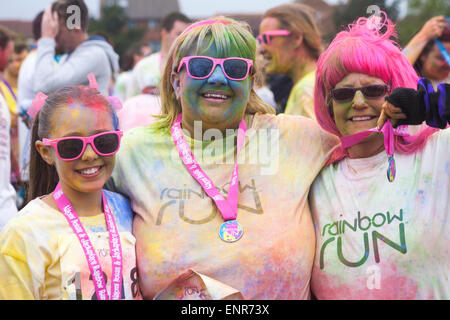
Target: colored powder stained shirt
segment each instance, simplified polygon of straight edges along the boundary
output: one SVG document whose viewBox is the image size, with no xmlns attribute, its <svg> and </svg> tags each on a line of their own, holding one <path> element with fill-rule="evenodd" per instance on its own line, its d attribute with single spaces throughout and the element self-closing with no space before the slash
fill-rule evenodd
<svg viewBox="0 0 450 320">
<path fill-rule="evenodd" d="M 233 244 L 222 241 L 219 236 L 219 228 L 224 221 L 213 201 L 190 174 L 180 159 L 168 128 L 141 127 L 130 130 L 124 136 L 112 177 L 117 189 L 130 197 L 135 215 L 133 229 L 137 242 L 137 253 L 141 292 L 145 298 L 152 298 L 173 280 L 190 269 L 240 291 L 246 299 L 307 299 L 310 295 L 310 274 L 314 255 L 315 235 L 307 199 L 310 186 L 338 142 L 337 138 L 322 130 L 311 120 L 303 117 L 264 115 L 258 114 L 254 116 L 246 115 L 247 128 L 246 140 L 239 156 L 239 170 L 237 219 L 243 228 L 243 237 Z M 213 141 L 202 141 L 201 137 L 186 138 L 197 161 L 219 191 L 226 197 L 235 162 L 235 145 L 236 131 L 233 135 L 219 136 Z"/>
<path fill-rule="evenodd" d="M 312 119 L 316 119 L 314 109 L 314 98 L 315 76 L 315 70 L 306 75 L 299 81 L 296 83 L 292 89 L 288 99 L 285 111 L 286 114 L 297 115 L 301 115 Z"/>
<path fill-rule="evenodd" d="M 85 255 L 79 240 L 62 213 L 46 204 L 42 199 L 36 198 L 20 211 L 17 217 L 11 220 L 0 235 L 0 300 L 7 299 L 22 300 L 35 299 L 44 300 L 48 299 L 71 300 L 96 300 L 95 289 Z M 132 214 L 129 204 L 124 197 L 106 190 L 106 198 L 113 214 L 120 236 L 123 260 L 123 272 L 122 299 L 136 299 L 140 298 L 137 280 L 135 249 L 135 239 L 132 233 Z M 106 279 L 106 286 L 110 297 L 112 267 L 110 253 L 109 239 L 104 214 L 91 217 L 79 217 L 96 252 Z"/>
<path fill-rule="evenodd" d="M 450 299 L 450 245 L 450 129 L 435 133 L 428 141 L 424 149 L 413 154 L 395 154 L 396 168 L 395 182 L 389 183 L 386 176 L 387 158 L 385 151 L 369 158 L 359 159 L 345 159 L 324 169 L 314 183 L 310 195 L 310 203 L 316 230 L 317 246 L 312 278 L 312 290 L 318 299 Z"/>
</svg>

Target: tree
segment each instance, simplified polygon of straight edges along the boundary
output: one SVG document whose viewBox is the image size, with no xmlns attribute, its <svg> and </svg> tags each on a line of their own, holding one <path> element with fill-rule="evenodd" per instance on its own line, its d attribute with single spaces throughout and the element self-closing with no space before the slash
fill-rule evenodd
<svg viewBox="0 0 450 320">
<path fill-rule="evenodd" d="M 123 7 L 115 4 L 111 6 L 103 6 L 101 18 L 98 20 L 93 19 L 90 21 L 88 30 L 89 34 L 98 34 L 107 37 L 112 44 L 116 52 L 121 56 L 125 53 L 128 48 L 133 44 L 141 41 L 145 32 L 145 28 L 131 27 L 128 24 L 128 18 Z"/>
<path fill-rule="evenodd" d="M 401 45 L 405 46 L 413 36 L 416 33 L 420 30 L 427 20 L 435 16 L 442 15 L 447 17 L 450 16 L 450 5 L 448 4 L 448 0 L 409 0 L 408 2 L 407 15 L 398 24 L 399 41 Z"/>
</svg>

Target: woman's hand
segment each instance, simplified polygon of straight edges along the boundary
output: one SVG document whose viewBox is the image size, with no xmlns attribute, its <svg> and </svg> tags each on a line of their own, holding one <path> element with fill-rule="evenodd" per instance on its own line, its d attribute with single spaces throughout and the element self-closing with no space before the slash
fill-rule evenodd
<svg viewBox="0 0 450 320">
<path fill-rule="evenodd" d="M 402 52 L 406 57 L 411 64 L 414 65 L 421 53 L 424 48 L 429 41 L 437 37 L 441 36 L 445 27 L 449 22 L 442 16 L 437 16 L 428 20 L 421 29 L 409 42 L 404 48 Z"/>
<path fill-rule="evenodd" d="M 41 32 L 41 37 L 44 38 L 50 38 L 54 39 L 58 33 L 59 29 L 59 20 L 58 15 L 56 11 L 54 12 L 51 11 L 51 6 L 49 6 L 45 11 L 42 19 Z"/>
<path fill-rule="evenodd" d="M 445 16 L 437 16 L 432 18 L 427 21 L 419 32 L 422 37 L 428 40 L 429 40 L 440 37 L 442 34 L 444 29 L 449 22 L 445 20 Z"/>
<path fill-rule="evenodd" d="M 379 118 L 377 122 L 377 126 L 378 130 L 381 130 L 385 123 L 388 119 L 390 120 L 393 127 L 395 127 L 398 121 L 398 120 L 405 119 L 407 118 L 406 114 L 402 113 L 402 109 L 396 107 L 387 101 L 385 101 L 382 106 L 382 110 Z"/>
</svg>

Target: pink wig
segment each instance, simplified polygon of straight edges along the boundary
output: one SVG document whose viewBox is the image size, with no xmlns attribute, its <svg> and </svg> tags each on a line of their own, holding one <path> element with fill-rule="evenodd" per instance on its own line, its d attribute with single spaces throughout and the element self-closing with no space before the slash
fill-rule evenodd
<svg viewBox="0 0 450 320">
<path fill-rule="evenodd" d="M 351 73 L 360 73 L 379 78 L 389 85 L 391 91 L 398 87 L 417 88 L 418 77 L 414 69 L 403 54 L 395 41 L 389 38 L 395 37 L 395 26 L 384 14 L 384 23 L 381 30 L 385 29 L 384 33 L 374 26 L 369 18 L 361 17 L 354 23 L 349 25 L 348 30 L 339 32 L 327 49 L 319 58 L 317 63 L 316 78 L 314 97 L 315 113 L 318 122 L 323 129 L 337 136 L 341 136 L 332 116 L 330 92 L 345 76 Z M 423 148 L 429 136 L 434 133 L 436 129 L 426 128 L 414 136 L 406 138 L 395 136 L 394 148 L 398 153 L 413 153 Z M 348 155 L 345 149 L 339 147 L 329 160 L 327 164 L 340 160 Z"/>
</svg>

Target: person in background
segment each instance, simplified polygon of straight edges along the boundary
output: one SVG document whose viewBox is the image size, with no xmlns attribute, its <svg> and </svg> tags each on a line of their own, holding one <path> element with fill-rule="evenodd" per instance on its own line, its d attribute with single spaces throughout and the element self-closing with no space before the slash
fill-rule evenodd
<svg viewBox="0 0 450 320">
<path fill-rule="evenodd" d="M 124 131 L 127 131 L 136 127 L 149 125 L 157 120 L 159 115 L 161 115 L 161 100 L 160 95 L 152 94 L 154 93 L 144 91 L 140 94 L 127 99 L 123 104 L 123 108 L 116 113 L 119 119 L 119 128 Z M 150 77 L 146 79 L 150 81 L 148 84 L 142 83 L 146 86 L 152 86 L 151 78 Z"/>
<path fill-rule="evenodd" d="M 11 174 L 10 141 L 10 130 L 11 122 L 10 113 L 2 92 L 0 89 L 0 192 L 0 232 L 9 220 L 16 215 L 17 211 L 15 200 L 16 195 L 13 187 L 10 182 Z M 14 35 L 6 28 L 0 25 L 0 80 L 3 79 L 2 73 L 8 62 L 14 49 Z"/>
<path fill-rule="evenodd" d="M 112 76 L 119 69 L 118 56 L 110 45 L 102 38 L 97 37 L 90 39 L 87 33 L 89 14 L 87 7 L 83 0 L 58 0 L 46 9 L 42 21 L 41 37 L 38 42 L 37 54 L 33 88 L 35 92 L 49 93 L 67 85 L 88 85 L 87 75 L 93 71 L 98 82 L 100 92 L 107 95 Z M 68 10 L 69 6 L 78 6 L 80 15 L 79 24 L 73 22 Z M 68 53 L 59 61 L 58 68 L 54 69 L 54 58 L 57 51 Z"/>
<path fill-rule="evenodd" d="M 22 206 L 25 200 L 24 193 L 24 186 L 22 182 L 20 168 L 20 152 L 19 129 L 20 118 L 19 114 L 17 94 L 19 93 L 17 88 L 19 71 L 24 60 L 28 53 L 28 46 L 24 43 L 15 43 L 14 51 L 12 54 L 12 58 L 7 65 L 4 72 L 2 81 L 0 83 L 0 89 L 3 93 L 10 112 L 11 121 L 10 136 L 11 160 L 11 182 L 15 189 L 17 194 L 16 202 L 18 207 Z"/>
<path fill-rule="evenodd" d="M 263 19 L 259 27 L 260 34 L 257 38 L 263 48 L 262 53 L 267 61 L 266 72 L 269 74 L 281 74 L 286 75 L 291 78 L 294 84 L 289 96 L 285 110 L 286 114 L 302 115 L 311 118 L 315 120 L 313 98 L 315 76 L 316 62 L 322 50 L 321 37 L 317 26 L 313 17 L 313 9 L 305 5 L 293 3 L 278 6 L 270 9 L 263 15 Z"/>
<path fill-rule="evenodd" d="M 287 102 L 289 98 L 290 93 L 293 87 L 292 79 L 285 75 L 267 74 L 266 77 L 266 82 L 269 88 L 272 92 L 277 106 L 276 111 L 277 114 L 284 113 L 286 108 Z"/>
<path fill-rule="evenodd" d="M 266 81 L 265 60 L 261 52 L 261 46 L 257 44 L 255 63 L 260 66 L 258 67 L 261 71 L 255 77 L 255 92 L 261 97 L 264 102 L 273 107 L 277 114 L 279 113 L 279 109 L 274 97 L 274 94 Z"/>
<path fill-rule="evenodd" d="M 447 52 L 447 55 L 450 51 L 450 21 L 443 16 L 436 16 L 427 21 L 417 34 L 410 40 L 403 50 L 403 53 L 414 67 L 420 77 L 427 78 L 436 90 L 438 83 L 450 83 L 450 66 L 448 61 L 446 61 L 435 40 L 439 41 Z"/>
<path fill-rule="evenodd" d="M 41 36 L 41 28 L 44 11 L 37 14 L 32 23 L 33 43 L 30 51 L 20 67 L 18 78 L 18 108 L 20 117 L 19 120 L 19 148 L 20 154 L 19 159 L 19 163 L 21 179 L 25 187 L 23 188 L 26 190 L 29 179 L 29 162 L 30 150 L 31 128 L 31 120 L 27 113 L 37 92 L 34 91 L 33 86 L 33 77 L 35 70 L 37 47 L 37 43 Z M 26 192 L 24 194 L 20 193 L 20 197 L 24 197 Z M 54 63 L 55 68 L 57 64 L 55 60 Z"/>
<path fill-rule="evenodd" d="M 114 87 L 113 95 L 119 98 L 124 103 L 128 98 L 127 94 L 130 90 L 129 88 L 131 84 L 132 76 L 132 71 L 136 64 L 144 58 L 150 55 L 152 51 L 149 45 L 144 43 L 139 43 L 131 46 L 124 55 L 120 58 L 120 62 L 121 72 L 117 75 Z"/>
<path fill-rule="evenodd" d="M 160 91 L 159 87 L 162 73 L 168 54 L 170 48 L 175 39 L 182 33 L 191 22 L 189 18 L 183 14 L 178 12 L 173 12 L 164 17 L 161 22 L 161 50 L 143 59 L 137 64 L 133 70 L 133 77 L 131 86 L 127 95 L 128 98 L 144 93 L 149 93 L 159 95 Z"/>
</svg>

